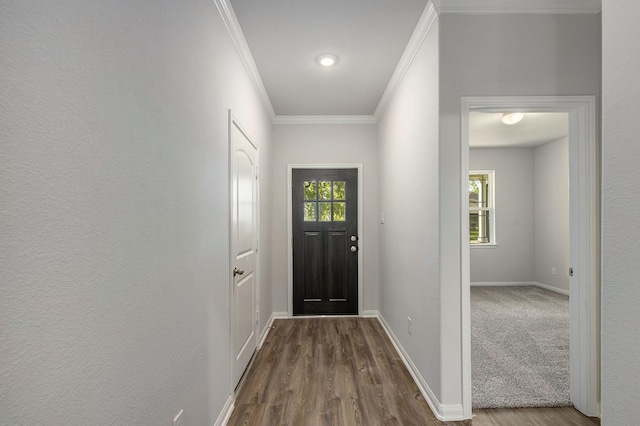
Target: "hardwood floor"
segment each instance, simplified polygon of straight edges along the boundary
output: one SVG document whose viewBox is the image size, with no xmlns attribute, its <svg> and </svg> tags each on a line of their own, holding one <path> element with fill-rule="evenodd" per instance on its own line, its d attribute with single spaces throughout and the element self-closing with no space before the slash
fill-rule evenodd
<svg viewBox="0 0 640 426">
<path fill-rule="evenodd" d="M 255 356 L 236 395 L 235 407 L 227 425 L 267 426 L 286 425 L 304 426 L 321 425 L 423 425 L 597 425 L 573 409 L 477 410 L 473 421 L 457 422 L 441 422 L 435 418 L 378 320 L 374 318 L 355 318 L 313 318 L 276 320 L 262 348 Z"/>
</svg>

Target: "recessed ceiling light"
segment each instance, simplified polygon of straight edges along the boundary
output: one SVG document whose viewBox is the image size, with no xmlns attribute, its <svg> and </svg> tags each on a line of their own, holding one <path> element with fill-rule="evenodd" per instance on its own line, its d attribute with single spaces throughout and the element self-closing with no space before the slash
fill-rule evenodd
<svg viewBox="0 0 640 426">
<path fill-rule="evenodd" d="M 338 57 L 332 54 L 323 54 L 325 55 L 321 55 L 316 58 L 317 63 L 323 66 L 328 67 L 335 65 L 338 61 Z"/>
<path fill-rule="evenodd" d="M 504 113 L 502 118 L 502 122 L 508 125 L 512 125 L 517 123 L 521 121 L 524 117 L 525 116 L 521 113 L 515 112 L 517 113 Z"/>
</svg>

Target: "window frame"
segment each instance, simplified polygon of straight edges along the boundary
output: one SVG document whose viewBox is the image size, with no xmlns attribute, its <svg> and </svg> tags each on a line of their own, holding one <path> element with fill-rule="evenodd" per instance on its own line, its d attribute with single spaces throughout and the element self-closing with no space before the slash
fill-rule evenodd
<svg viewBox="0 0 640 426">
<path fill-rule="evenodd" d="M 486 211 L 489 215 L 489 231 L 488 235 L 489 241 L 485 243 L 477 242 L 472 242 L 469 238 L 469 246 L 472 248 L 495 248 L 498 246 L 496 238 L 496 211 L 495 207 L 496 203 L 495 178 L 495 170 L 469 170 L 468 178 L 473 175 L 487 175 L 487 185 L 488 191 L 487 196 L 488 200 L 487 207 L 473 207 L 469 206 L 469 231 L 471 228 L 471 212 L 478 211 Z"/>
</svg>

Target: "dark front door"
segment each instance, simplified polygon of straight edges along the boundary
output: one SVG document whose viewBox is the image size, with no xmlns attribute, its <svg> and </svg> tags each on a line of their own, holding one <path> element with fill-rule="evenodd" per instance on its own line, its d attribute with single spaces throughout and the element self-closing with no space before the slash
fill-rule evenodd
<svg viewBox="0 0 640 426">
<path fill-rule="evenodd" d="M 293 217 L 293 315 L 336 314 L 358 314 L 358 270 L 357 197 L 357 169 L 293 169 L 292 209 Z"/>
</svg>

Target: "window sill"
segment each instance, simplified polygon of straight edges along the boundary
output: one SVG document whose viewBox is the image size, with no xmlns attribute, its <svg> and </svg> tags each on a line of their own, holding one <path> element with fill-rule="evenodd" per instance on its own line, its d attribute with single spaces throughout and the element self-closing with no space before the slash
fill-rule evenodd
<svg viewBox="0 0 640 426">
<path fill-rule="evenodd" d="M 485 244 L 469 244 L 471 249 L 476 249 L 474 248 L 481 249 L 495 249 L 499 246 L 497 244 L 489 243 Z"/>
</svg>

